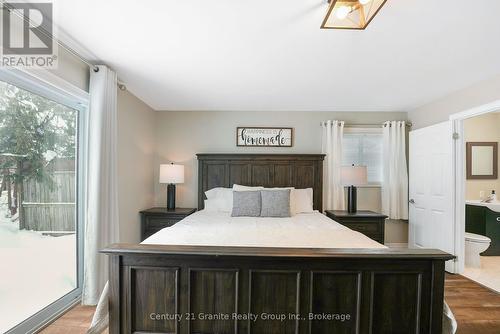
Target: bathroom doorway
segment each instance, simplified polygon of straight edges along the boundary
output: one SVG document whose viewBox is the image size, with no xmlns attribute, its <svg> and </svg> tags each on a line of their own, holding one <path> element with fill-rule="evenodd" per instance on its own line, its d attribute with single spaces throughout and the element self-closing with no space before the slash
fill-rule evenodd
<svg viewBox="0 0 500 334">
<path fill-rule="evenodd" d="M 495 291 L 500 292 L 500 202 L 497 195 L 500 190 L 500 181 L 498 168 L 499 164 L 498 148 L 500 140 L 500 109 L 462 119 L 462 140 L 460 140 L 462 161 L 456 163 L 462 165 L 464 173 L 457 173 L 457 178 L 462 177 L 463 192 L 465 208 L 462 207 L 463 224 L 456 224 L 465 230 L 464 247 L 463 275 Z"/>
</svg>

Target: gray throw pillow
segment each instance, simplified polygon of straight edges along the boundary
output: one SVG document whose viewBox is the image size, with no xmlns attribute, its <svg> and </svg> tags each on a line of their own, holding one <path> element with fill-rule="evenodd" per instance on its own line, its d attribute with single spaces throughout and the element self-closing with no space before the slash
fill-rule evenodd
<svg viewBox="0 0 500 334">
<path fill-rule="evenodd" d="M 233 206 L 231 216 L 234 217 L 241 217 L 245 216 L 252 217 L 259 217 L 261 213 L 261 191 L 233 191 Z"/>
<path fill-rule="evenodd" d="M 261 212 L 260 216 L 265 217 L 291 217 L 290 206 L 290 189 L 285 189 L 283 190 L 261 190 L 262 204 Z"/>
</svg>

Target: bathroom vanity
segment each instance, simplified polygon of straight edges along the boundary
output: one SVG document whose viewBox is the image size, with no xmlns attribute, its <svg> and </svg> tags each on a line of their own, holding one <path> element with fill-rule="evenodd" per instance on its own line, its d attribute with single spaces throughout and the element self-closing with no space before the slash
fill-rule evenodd
<svg viewBox="0 0 500 334">
<path fill-rule="evenodd" d="M 491 239 L 491 246 L 484 252 L 480 254 L 483 256 L 500 256 L 500 202 L 490 203 L 483 203 L 479 201 L 474 201 L 468 200 L 466 203 L 466 232 L 483 235 Z"/>
</svg>

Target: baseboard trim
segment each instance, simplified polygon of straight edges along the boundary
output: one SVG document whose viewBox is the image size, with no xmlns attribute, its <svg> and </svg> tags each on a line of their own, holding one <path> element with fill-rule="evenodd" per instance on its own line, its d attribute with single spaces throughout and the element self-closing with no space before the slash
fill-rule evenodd
<svg viewBox="0 0 500 334">
<path fill-rule="evenodd" d="M 408 243 L 385 243 L 385 247 L 386 246 L 390 248 L 408 248 Z"/>
<path fill-rule="evenodd" d="M 77 298 L 69 304 L 61 309 L 56 313 L 50 317 L 46 319 L 43 323 L 33 329 L 31 333 L 39 333 L 52 324 L 70 310 L 81 302 L 81 298 Z"/>
</svg>

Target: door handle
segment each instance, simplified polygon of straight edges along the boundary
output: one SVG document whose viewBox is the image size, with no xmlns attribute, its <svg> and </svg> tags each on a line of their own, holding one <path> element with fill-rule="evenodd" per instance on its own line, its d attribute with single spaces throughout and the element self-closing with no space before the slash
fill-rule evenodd
<svg viewBox="0 0 500 334">
<path fill-rule="evenodd" d="M 410 199 L 409 202 L 411 204 L 415 204 L 415 203 L 414 199 Z"/>
</svg>

